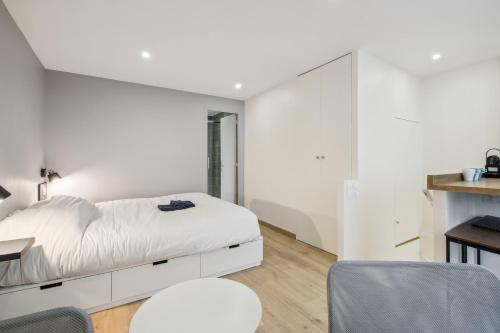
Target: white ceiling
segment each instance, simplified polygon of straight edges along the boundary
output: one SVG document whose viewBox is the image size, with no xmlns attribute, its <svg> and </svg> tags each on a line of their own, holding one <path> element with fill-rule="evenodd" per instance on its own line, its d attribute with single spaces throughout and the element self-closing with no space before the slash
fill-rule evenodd
<svg viewBox="0 0 500 333">
<path fill-rule="evenodd" d="M 418 75 L 422 76 L 500 55 L 500 0 L 106 0 L 3 0 L 45 67 L 51 69 L 239 99 L 248 98 L 313 67 L 357 48 L 362 48 Z M 147 49 L 153 56 L 148 62 L 141 59 L 140 52 Z M 440 62 L 432 62 L 429 57 L 435 52 L 443 53 Z M 236 81 L 244 84 L 240 92 L 234 89 Z"/>
</svg>

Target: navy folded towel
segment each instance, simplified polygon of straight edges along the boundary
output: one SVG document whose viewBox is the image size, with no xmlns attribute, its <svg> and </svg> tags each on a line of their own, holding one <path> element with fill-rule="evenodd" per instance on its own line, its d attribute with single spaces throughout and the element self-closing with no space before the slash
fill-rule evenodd
<svg viewBox="0 0 500 333">
<path fill-rule="evenodd" d="M 164 205 L 158 205 L 159 210 L 164 211 L 172 211 L 181 210 L 189 208 L 195 207 L 194 203 L 190 201 L 185 201 L 177 200 L 179 201 L 171 200 L 170 204 Z"/>
</svg>

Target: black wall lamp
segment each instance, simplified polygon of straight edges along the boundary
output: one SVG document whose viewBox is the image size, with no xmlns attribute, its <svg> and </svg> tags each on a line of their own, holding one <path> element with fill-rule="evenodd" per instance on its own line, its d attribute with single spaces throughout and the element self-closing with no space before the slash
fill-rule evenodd
<svg viewBox="0 0 500 333">
<path fill-rule="evenodd" d="M 62 178 L 56 171 L 44 168 L 42 168 L 40 172 L 42 178 L 47 178 L 49 182 L 52 182 Z"/>
<path fill-rule="evenodd" d="M 0 203 L 5 199 L 9 197 L 10 195 L 11 197 L 11 193 L 6 190 L 6 189 L 1 186 L 0 187 Z"/>
<path fill-rule="evenodd" d="M 53 182 L 58 180 L 62 178 L 56 171 L 45 168 L 40 169 L 40 175 L 43 179 L 44 177 L 44 182 L 38 184 L 38 200 L 46 200 L 47 198 L 47 182 Z"/>
</svg>

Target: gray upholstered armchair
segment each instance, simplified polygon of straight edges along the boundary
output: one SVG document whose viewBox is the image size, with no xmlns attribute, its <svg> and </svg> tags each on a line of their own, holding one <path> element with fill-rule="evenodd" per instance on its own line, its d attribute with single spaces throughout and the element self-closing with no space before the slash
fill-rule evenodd
<svg viewBox="0 0 500 333">
<path fill-rule="evenodd" d="M 28 315 L 0 321 L 0 332 L 5 333 L 93 333 L 93 327 L 89 316 L 85 311 L 71 307 L 63 307 L 49 310 Z"/>
<path fill-rule="evenodd" d="M 329 333 L 348 332 L 385 332 L 500 332 L 500 280 L 492 273 L 481 266 L 462 264 L 395 262 L 342 261 L 331 267 L 328 277 Z"/>
</svg>

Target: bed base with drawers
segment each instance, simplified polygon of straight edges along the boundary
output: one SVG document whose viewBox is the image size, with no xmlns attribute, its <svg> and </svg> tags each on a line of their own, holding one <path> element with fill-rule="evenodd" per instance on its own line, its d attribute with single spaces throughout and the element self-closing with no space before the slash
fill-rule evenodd
<svg viewBox="0 0 500 333">
<path fill-rule="evenodd" d="M 5 288 L 0 288 L 0 320 L 63 306 L 73 306 L 81 308 L 91 313 L 100 311 L 150 297 L 158 291 L 177 283 L 192 279 L 208 277 L 218 277 L 260 265 L 263 259 L 263 240 L 261 238 L 250 242 L 234 245 L 208 252 L 186 256 L 118 269 L 93 275 L 56 280 L 42 283 Z"/>
</svg>

